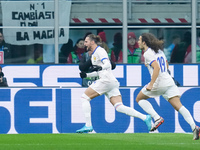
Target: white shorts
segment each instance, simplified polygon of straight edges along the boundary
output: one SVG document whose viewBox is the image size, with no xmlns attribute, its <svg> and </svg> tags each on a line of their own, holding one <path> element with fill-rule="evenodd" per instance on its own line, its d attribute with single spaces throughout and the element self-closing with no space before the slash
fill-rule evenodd
<svg viewBox="0 0 200 150">
<path fill-rule="evenodd" d="M 95 81 L 90 85 L 91 88 L 101 95 L 104 94 L 110 99 L 112 96 L 116 96 L 121 95 L 120 91 L 119 90 L 119 82 L 117 81 L 112 80 L 110 81 L 107 80 L 107 81 L 100 79 L 99 79 Z"/>
<path fill-rule="evenodd" d="M 180 95 L 178 87 L 175 85 L 164 87 L 153 88 L 151 91 L 147 91 L 146 88 L 147 85 L 143 87 L 141 91 L 142 91 L 143 94 L 147 96 L 152 98 L 157 97 L 161 95 L 168 101 L 169 99 L 173 97 L 178 96 L 180 97 Z"/>
</svg>

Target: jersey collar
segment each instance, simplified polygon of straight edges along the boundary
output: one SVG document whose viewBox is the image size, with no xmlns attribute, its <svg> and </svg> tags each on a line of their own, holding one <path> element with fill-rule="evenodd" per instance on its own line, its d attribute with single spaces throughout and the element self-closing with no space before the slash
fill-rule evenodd
<svg viewBox="0 0 200 150">
<path fill-rule="evenodd" d="M 96 50 L 99 46 L 97 46 L 93 52 L 92 55 L 94 54 Z"/>
</svg>

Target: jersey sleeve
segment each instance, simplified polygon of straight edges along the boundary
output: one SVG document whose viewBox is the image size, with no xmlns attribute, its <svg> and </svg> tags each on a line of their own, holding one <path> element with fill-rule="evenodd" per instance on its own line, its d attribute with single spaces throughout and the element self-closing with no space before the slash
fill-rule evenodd
<svg viewBox="0 0 200 150">
<path fill-rule="evenodd" d="M 144 55 L 145 59 L 145 63 L 149 65 L 150 65 L 155 61 L 156 61 L 155 55 L 152 54 L 154 53 L 149 52 Z"/>
<path fill-rule="evenodd" d="M 99 53 L 99 57 L 100 59 L 102 63 L 104 59 L 108 59 L 108 55 L 106 51 L 102 48 L 100 50 L 99 48 L 99 52 L 98 55 Z"/>
</svg>

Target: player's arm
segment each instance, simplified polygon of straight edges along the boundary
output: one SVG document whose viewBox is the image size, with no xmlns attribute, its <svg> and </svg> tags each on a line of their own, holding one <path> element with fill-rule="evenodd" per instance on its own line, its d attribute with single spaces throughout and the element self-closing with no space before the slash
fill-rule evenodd
<svg viewBox="0 0 200 150">
<path fill-rule="evenodd" d="M 111 64 L 109 60 L 108 59 L 104 59 L 102 60 L 103 64 L 102 66 L 93 66 L 94 69 L 92 71 L 94 72 L 88 73 L 87 72 L 87 77 L 94 77 L 98 76 L 98 71 L 104 70 L 110 68 L 111 68 Z"/>
<path fill-rule="evenodd" d="M 105 50 L 101 50 L 100 52 L 99 50 L 98 56 L 99 54 L 99 59 L 100 59 L 102 63 L 101 66 L 96 66 L 94 67 L 93 65 L 94 69 L 93 71 L 99 71 L 113 68 L 111 67 L 111 63 L 108 57 L 108 55 L 106 51 Z M 94 68 L 96 67 L 96 69 Z"/>
<path fill-rule="evenodd" d="M 103 65 L 101 66 L 103 71 L 104 70 L 105 70 L 110 68 L 111 70 L 111 64 L 109 59 L 105 58 L 103 59 L 102 60 Z"/>
<path fill-rule="evenodd" d="M 153 61 L 151 64 L 151 65 L 153 68 L 153 72 L 150 83 L 147 85 L 146 89 L 150 91 L 152 89 L 153 85 L 155 82 L 159 74 L 160 68 L 157 62 L 158 61 Z"/>
<path fill-rule="evenodd" d="M 94 65 L 92 71 L 91 69 L 92 73 L 94 71 L 98 71 L 105 70 L 110 68 L 111 70 L 111 64 L 109 59 L 105 58 L 101 60 L 103 64 L 104 65 L 98 66 L 100 65 Z"/>
<path fill-rule="evenodd" d="M 166 59 L 166 64 L 168 70 L 169 68 L 169 64 L 167 60 Z"/>
<path fill-rule="evenodd" d="M 98 77 L 98 75 L 99 77 L 98 72 L 94 71 L 95 72 L 88 73 L 84 72 L 80 72 L 80 76 L 81 78 L 92 77 Z"/>
<path fill-rule="evenodd" d="M 111 64 L 109 60 L 107 59 L 102 59 L 103 65 L 101 66 L 93 66 L 93 69 L 91 71 L 93 72 L 89 73 L 81 72 L 80 74 L 81 78 L 92 77 L 98 77 L 99 76 L 98 71 L 104 70 L 110 68 L 111 68 Z"/>
</svg>

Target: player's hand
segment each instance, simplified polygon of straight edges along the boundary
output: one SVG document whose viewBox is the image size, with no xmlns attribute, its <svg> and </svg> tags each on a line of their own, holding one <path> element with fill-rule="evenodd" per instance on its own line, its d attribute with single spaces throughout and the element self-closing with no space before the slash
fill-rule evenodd
<svg viewBox="0 0 200 150">
<path fill-rule="evenodd" d="M 153 85 L 149 84 L 148 84 L 146 88 L 147 91 L 151 91 L 153 87 Z"/>
<path fill-rule="evenodd" d="M 82 78 L 86 78 L 87 76 L 88 75 L 84 72 L 80 72 L 80 77 Z"/>
<path fill-rule="evenodd" d="M 102 67 L 97 65 L 93 65 L 92 71 L 101 71 L 102 69 Z"/>
</svg>

